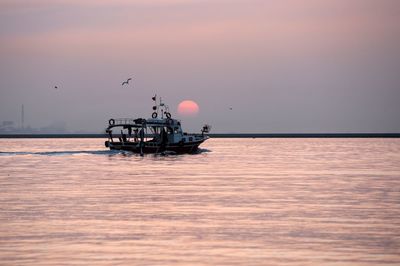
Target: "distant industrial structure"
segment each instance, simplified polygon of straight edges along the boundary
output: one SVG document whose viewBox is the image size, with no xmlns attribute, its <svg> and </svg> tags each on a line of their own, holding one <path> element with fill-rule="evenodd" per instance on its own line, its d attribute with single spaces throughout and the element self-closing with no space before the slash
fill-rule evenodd
<svg viewBox="0 0 400 266">
<path fill-rule="evenodd" d="M 15 121 L 3 121 L 0 125 L 0 133 L 25 133 L 24 130 L 25 129 L 24 124 L 25 117 L 24 110 L 24 106 L 22 103 L 21 108 L 21 114 L 20 119 L 21 119 L 20 123 L 20 127 L 18 128 L 14 122 Z M 31 132 L 26 132 L 29 133 Z"/>
<path fill-rule="evenodd" d="M 24 104 L 22 104 L 21 107 L 20 119 L 19 123 L 10 120 L 2 121 L 0 124 L 0 134 L 49 134 L 64 133 L 68 133 L 65 128 L 65 124 L 63 123 L 54 123 L 49 125 L 45 127 L 37 128 L 33 128 L 28 125 L 27 127 L 25 124 L 25 111 Z"/>
<path fill-rule="evenodd" d="M 14 125 L 14 121 L 3 121 L 1 125 L 0 126 L 0 132 L 13 132 L 15 130 Z"/>
<path fill-rule="evenodd" d="M 22 103 L 21 110 L 21 129 L 24 129 L 24 106 Z"/>
</svg>

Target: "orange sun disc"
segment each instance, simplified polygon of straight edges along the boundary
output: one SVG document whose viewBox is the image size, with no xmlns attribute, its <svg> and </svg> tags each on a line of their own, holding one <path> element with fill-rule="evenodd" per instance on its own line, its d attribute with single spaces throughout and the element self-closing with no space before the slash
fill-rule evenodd
<svg viewBox="0 0 400 266">
<path fill-rule="evenodd" d="M 183 116 L 193 116 L 197 115 L 199 111 L 199 107 L 197 103 L 191 100 L 185 100 L 178 104 L 178 114 L 182 115 Z"/>
</svg>

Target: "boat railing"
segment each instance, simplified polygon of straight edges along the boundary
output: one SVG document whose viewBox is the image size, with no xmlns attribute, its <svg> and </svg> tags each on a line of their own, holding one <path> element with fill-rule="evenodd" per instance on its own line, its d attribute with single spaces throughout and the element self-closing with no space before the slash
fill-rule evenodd
<svg viewBox="0 0 400 266">
<path fill-rule="evenodd" d="M 120 125 L 135 124 L 135 123 L 134 119 L 130 118 L 119 118 L 115 119 L 112 120 L 114 120 L 114 124 L 112 125 Z"/>
<path fill-rule="evenodd" d="M 116 118 L 114 119 L 110 119 L 109 124 L 113 126 L 126 125 L 141 125 L 143 121 L 148 125 L 167 125 L 167 122 L 164 120 L 147 120 L 139 118 L 140 119 L 124 118 Z"/>
</svg>

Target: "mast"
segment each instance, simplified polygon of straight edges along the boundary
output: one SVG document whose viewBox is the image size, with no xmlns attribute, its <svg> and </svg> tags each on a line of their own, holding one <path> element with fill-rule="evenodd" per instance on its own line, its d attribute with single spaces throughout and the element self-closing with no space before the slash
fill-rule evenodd
<svg viewBox="0 0 400 266">
<path fill-rule="evenodd" d="M 21 129 L 24 129 L 24 106 L 22 103 L 21 110 Z"/>
</svg>

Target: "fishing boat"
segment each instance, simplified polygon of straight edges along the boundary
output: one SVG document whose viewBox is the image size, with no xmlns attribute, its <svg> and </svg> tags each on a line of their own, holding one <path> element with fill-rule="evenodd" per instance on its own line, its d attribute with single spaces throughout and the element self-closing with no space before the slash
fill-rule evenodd
<svg viewBox="0 0 400 266">
<path fill-rule="evenodd" d="M 142 155 L 148 153 L 180 154 L 185 153 L 194 153 L 198 151 L 198 146 L 210 137 L 206 135 L 212 128 L 208 125 L 204 125 L 199 134 L 191 134 L 183 132 L 180 121 L 171 117 L 168 106 L 162 102 L 161 97 L 159 99 L 155 96 L 151 98 L 154 101 L 153 110 L 151 118 L 146 119 L 142 118 L 127 118 L 109 119 L 109 124 L 106 130 L 108 138 L 104 145 L 112 150 L 121 150 L 134 152 Z M 114 130 L 118 134 L 113 134 Z"/>
</svg>

